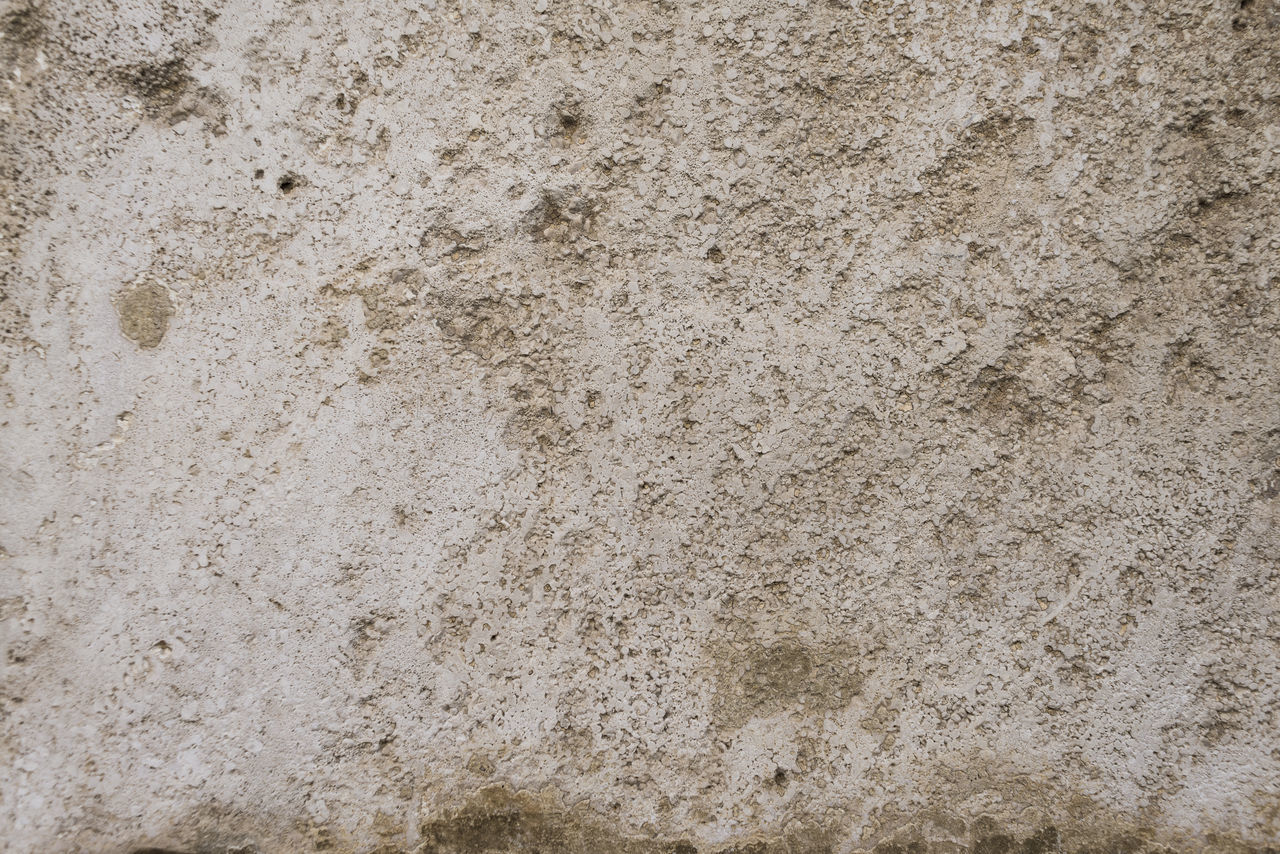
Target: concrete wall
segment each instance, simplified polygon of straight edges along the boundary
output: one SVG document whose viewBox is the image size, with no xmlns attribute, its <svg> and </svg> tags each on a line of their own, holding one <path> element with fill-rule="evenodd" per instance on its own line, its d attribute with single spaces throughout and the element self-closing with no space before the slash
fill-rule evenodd
<svg viewBox="0 0 1280 854">
<path fill-rule="evenodd" d="M 0 311 L 0 849 L 15 852 L 345 852 L 651 854 L 1010 854 L 1264 851 L 1280 847 L 1280 8 L 1276 0 L 1089 2 L 763 0 L 719 5 L 669 0 L 309 0 L 1 0 Z"/>
</svg>

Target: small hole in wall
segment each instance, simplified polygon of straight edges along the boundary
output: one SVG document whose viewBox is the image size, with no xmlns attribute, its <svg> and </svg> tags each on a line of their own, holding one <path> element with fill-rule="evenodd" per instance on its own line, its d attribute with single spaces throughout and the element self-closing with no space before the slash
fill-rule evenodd
<svg viewBox="0 0 1280 854">
<path fill-rule="evenodd" d="M 785 784 L 787 779 L 787 772 L 781 768 L 777 768 L 773 776 L 773 781 L 775 784 L 780 786 Z"/>
<path fill-rule="evenodd" d="M 253 176 L 255 180 L 259 180 L 263 178 L 265 174 L 263 169 L 259 168 L 254 170 Z"/>
<path fill-rule="evenodd" d="M 277 185 L 280 191 L 285 194 L 288 194 L 298 186 L 298 179 L 294 176 L 290 175 L 286 175 L 279 180 Z"/>
</svg>

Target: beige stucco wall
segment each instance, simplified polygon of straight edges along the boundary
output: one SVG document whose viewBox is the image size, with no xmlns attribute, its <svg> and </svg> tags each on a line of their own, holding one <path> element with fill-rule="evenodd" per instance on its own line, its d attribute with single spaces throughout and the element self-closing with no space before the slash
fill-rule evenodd
<svg viewBox="0 0 1280 854">
<path fill-rule="evenodd" d="M 552 852 L 961 854 L 1256 850 L 1280 846 L 1280 11 L 1275 0 L 1191 2 L 606 2 L 2 0 L 0 392 L 0 849 L 15 852 Z"/>
</svg>

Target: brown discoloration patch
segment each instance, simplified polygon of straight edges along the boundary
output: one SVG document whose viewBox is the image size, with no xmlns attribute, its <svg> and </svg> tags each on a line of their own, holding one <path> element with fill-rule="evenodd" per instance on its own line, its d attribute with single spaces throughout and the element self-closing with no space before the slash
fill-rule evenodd
<svg viewBox="0 0 1280 854">
<path fill-rule="evenodd" d="M 393 352 L 404 327 L 414 319 L 418 311 L 417 293 L 422 285 L 422 273 L 412 268 L 401 268 L 378 275 L 369 274 L 374 265 L 373 259 L 366 259 L 356 265 L 352 272 L 321 287 L 320 294 L 330 311 L 312 339 L 315 343 L 328 347 L 337 346 L 351 336 L 346 321 L 332 310 L 350 297 L 358 297 L 363 311 L 363 326 L 389 346 L 388 353 Z"/>
<path fill-rule="evenodd" d="M 572 245 L 581 251 L 592 242 L 597 218 L 603 208 L 600 201 L 592 196 L 573 190 L 558 191 L 546 190 L 541 195 L 536 204 L 526 217 L 526 226 L 529 234 L 537 240 L 549 243 Z"/>
<path fill-rule="evenodd" d="M 890 807 L 879 812 L 866 827 L 849 829 L 857 841 L 851 851 L 875 854 L 1182 854 L 1277 854 L 1276 848 L 1213 832 L 1198 834 L 1187 829 L 1177 816 L 1153 805 L 1132 813 L 1119 810 L 1041 775 L 1018 772 L 998 757 L 985 755 L 955 767 L 939 769 L 933 779 L 925 782 L 927 808 L 898 811 Z"/>
<path fill-rule="evenodd" d="M 1276 854 L 1277 849 L 1212 835 L 1197 840 L 1177 831 L 1159 831 L 1130 816 L 1114 813 L 1087 798 L 1058 793 L 1054 803 L 1037 805 L 1041 787 L 1031 785 L 1029 796 L 1005 802 L 999 818 L 983 813 L 964 819 L 951 810 L 964 810 L 960 803 L 949 803 L 909 815 L 886 832 L 869 832 L 871 828 L 847 826 L 838 830 L 833 823 L 796 820 L 775 831 L 762 830 L 719 843 L 703 843 L 682 835 L 631 834 L 585 808 L 565 808 L 550 790 L 539 793 L 512 790 L 501 784 L 480 789 L 460 807 L 444 812 L 422 823 L 416 854 L 593 854 L 827 854 L 843 851 L 885 854 L 1171 854 L 1190 850 L 1239 854 Z M 1019 819 L 1015 814 L 1028 805 L 1040 819 Z M 1007 795 L 1024 789 L 1018 785 L 1009 785 Z"/>
<path fill-rule="evenodd" d="M 340 346 L 342 342 L 350 336 L 350 332 L 344 320 L 339 316 L 331 314 L 324 321 L 313 338 L 314 342 L 321 346 L 330 348 Z"/>
<path fill-rule="evenodd" d="M 1138 825 L 1118 827 L 1080 825 L 1069 830 L 1061 830 L 1054 824 L 1045 824 L 1034 830 L 1023 831 L 1003 825 L 989 816 L 983 816 L 973 821 L 968 832 L 961 834 L 961 839 L 943 838 L 934 833 L 926 835 L 917 827 L 905 829 L 894 836 L 891 841 L 882 841 L 871 848 L 871 854 L 1019 854 L 1172 854 L 1199 850 L 1237 854 L 1272 854 L 1276 849 L 1253 847 L 1219 837 L 1210 837 L 1204 846 L 1186 838 L 1172 844 L 1162 842 L 1154 829 Z"/>
<path fill-rule="evenodd" d="M 804 825 L 800 825 L 776 836 L 753 836 L 746 839 L 733 841 L 726 846 L 700 849 L 711 854 L 834 854 L 838 849 L 839 835 L 831 831 Z"/>
<path fill-rule="evenodd" d="M 753 718 L 771 716 L 792 708 L 808 713 L 843 708 L 861 691 L 862 678 L 848 650 L 835 646 L 809 646 L 787 638 L 768 644 L 752 642 L 740 649 L 735 645 L 728 645 L 716 651 L 717 669 L 717 689 L 711 717 L 717 726 L 726 729 L 737 729 Z"/>
<path fill-rule="evenodd" d="M 514 353 L 518 343 L 538 324 L 537 309 L 513 300 L 509 301 L 492 294 L 460 297 L 430 295 L 425 301 L 442 334 L 449 343 L 488 361 L 498 360 L 502 355 Z"/>
<path fill-rule="evenodd" d="M 835 850 L 833 832 L 799 824 L 779 835 L 754 835 L 719 845 L 700 844 L 683 837 L 665 837 L 660 834 L 632 835 L 584 808 L 566 809 L 550 793 L 514 792 L 502 784 L 481 789 L 464 806 L 423 823 L 420 828 L 421 841 L 414 854 L 593 854 L 795 854 L 829 854 Z"/>
<path fill-rule="evenodd" d="M 305 852 L 325 851 L 334 854 L 370 850 L 370 846 L 361 844 L 346 832 L 317 824 L 306 818 L 294 818 L 221 804 L 205 804 L 184 817 L 164 833 L 135 840 L 131 846 L 121 846 L 117 832 L 103 836 L 99 830 L 85 828 L 73 850 L 117 851 L 129 854 L 274 854 L 278 852 Z M 376 821 L 372 832 L 377 833 Z"/>
<path fill-rule="evenodd" d="M 473 792 L 455 807 L 436 810 L 419 824 L 416 844 L 408 844 L 409 829 L 401 818 L 378 811 L 357 836 L 306 821 L 286 822 L 229 808 L 207 807 L 161 839 L 129 850 L 129 854 L 234 854 L 286 851 L 375 852 L 387 854 L 697 854 L 1041 854 L 1280 854 L 1280 849 L 1219 834 L 1190 835 L 1173 828 L 1159 829 L 1137 815 L 1118 813 L 1089 798 L 1021 778 L 1011 778 L 964 793 L 944 786 L 934 792 L 935 806 L 853 824 L 838 811 L 821 820 L 796 818 L 773 828 L 762 828 L 711 844 L 679 831 L 630 830 L 584 805 L 566 806 L 557 790 L 514 790 L 505 784 L 490 785 Z"/>
<path fill-rule="evenodd" d="M 160 114 L 175 106 L 181 99 L 183 95 L 194 83 L 185 61 L 178 57 L 166 61 L 132 66 L 121 73 L 121 78 L 128 88 L 142 99 L 152 114 Z"/>
<path fill-rule="evenodd" d="M 543 137 L 555 147 L 564 148 L 570 147 L 582 141 L 586 122 L 581 97 L 576 94 L 570 93 L 558 100 L 543 118 L 539 133 Z"/>
<path fill-rule="evenodd" d="M 421 843 L 417 850 L 418 854 L 529 854 L 590 854 L 607 851 L 622 854 L 691 854 L 699 850 L 688 842 L 625 836 L 599 819 L 579 811 L 569 811 L 559 806 L 553 798 L 524 791 L 514 792 L 504 786 L 492 786 L 481 790 L 461 808 L 423 823 L 420 828 Z"/>
<path fill-rule="evenodd" d="M 200 86 L 190 72 L 186 61 L 179 57 L 168 60 L 130 66 L 117 72 L 116 77 L 123 86 L 142 101 L 146 114 L 152 119 L 174 124 L 193 116 L 206 119 L 215 135 L 224 134 L 227 115 L 224 98 L 212 88 Z"/>
<path fill-rule="evenodd" d="M 140 282 L 127 287 L 118 294 L 115 301 L 121 332 L 141 348 L 150 349 L 159 345 L 167 331 L 174 310 L 167 288 L 155 282 Z"/>
<path fill-rule="evenodd" d="M 33 4 L 24 4 L 0 16 L 0 57 L 6 66 L 17 64 L 29 53 L 33 52 L 36 47 L 45 38 L 45 27 L 38 8 Z"/>
</svg>

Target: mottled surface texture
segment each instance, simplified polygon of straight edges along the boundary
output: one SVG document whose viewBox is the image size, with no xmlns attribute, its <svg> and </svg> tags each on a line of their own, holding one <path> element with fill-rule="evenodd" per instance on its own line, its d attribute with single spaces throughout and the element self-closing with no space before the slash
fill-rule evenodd
<svg viewBox="0 0 1280 854">
<path fill-rule="evenodd" d="M 7 852 L 416 852 L 420 854 L 1036 854 L 1276 851 L 1280 839 L 1280 1 L 736 0 L 721 5 L 670 0 L 0 0 L 0 402 L 0 848 Z"/>
</svg>

